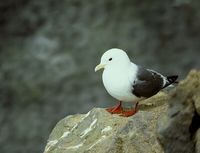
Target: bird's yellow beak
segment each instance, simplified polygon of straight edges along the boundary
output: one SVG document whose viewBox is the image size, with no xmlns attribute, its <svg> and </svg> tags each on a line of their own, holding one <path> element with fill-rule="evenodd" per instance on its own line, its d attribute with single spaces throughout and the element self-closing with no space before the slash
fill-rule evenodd
<svg viewBox="0 0 200 153">
<path fill-rule="evenodd" d="M 105 65 L 104 64 L 100 64 L 95 67 L 95 72 L 105 67 Z"/>
</svg>

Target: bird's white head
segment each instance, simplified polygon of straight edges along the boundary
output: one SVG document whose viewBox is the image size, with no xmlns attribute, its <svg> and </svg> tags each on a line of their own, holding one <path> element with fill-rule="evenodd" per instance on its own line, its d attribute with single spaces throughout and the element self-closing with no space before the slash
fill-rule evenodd
<svg viewBox="0 0 200 153">
<path fill-rule="evenodd" d="M 124 51 L 120 49 L 114 48 L 112 49 L 111 49 L 107 51 L 102 55 L 100 64 L 95 67 L 95 72 L 103 68 L 105 69 L 109 67 L 116 66 L 127 66 L 125 65 L 130 64 L 130 60 L 128 56 L 125 51 Z"/>
</svg>

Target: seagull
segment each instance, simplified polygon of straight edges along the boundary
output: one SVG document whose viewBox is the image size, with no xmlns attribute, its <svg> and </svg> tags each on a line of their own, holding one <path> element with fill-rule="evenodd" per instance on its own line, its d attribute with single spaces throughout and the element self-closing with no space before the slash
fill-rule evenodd
<svg viewBox="0 0 200 153">
<path fill-rule="evenodd" d="M 167 76 L 163 76 L 163 75 L 155 71 L 150 69 L 146 69 L 143 67 L 135 64 L 131 62 L 126 52 L 118 48 L 114 48 L 107 51 L 102 55 L 101 59 L 100 64 L 95 67 L 95 72 L 101 69 L 104 69 L 102 74 L 102 78 L 104 86 L 108 93 L 113 97 L 119 101 L 117 105 L 113 107 L 105 109 L 109 112 L 113 114 L 119 114 L 122 116 L 128 117 L 134 115 L 138 110 L 138 103 L 142 100 L 151 97 L 156 94 L 161 90 L 177 82 L 178 75 Z M 132 102 L 136 105 L 132 109 L 126 110 L 122 108 L 122 102 Z"/>
</svg>

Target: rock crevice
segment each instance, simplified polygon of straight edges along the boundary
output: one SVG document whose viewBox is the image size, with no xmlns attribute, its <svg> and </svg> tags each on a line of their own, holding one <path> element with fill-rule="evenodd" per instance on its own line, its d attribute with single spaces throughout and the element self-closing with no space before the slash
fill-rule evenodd
<svg viewBox="0 0 200 153">
<path fill-rule="evenodd" d="M 189 153 L 200 152 L 200 150 L 198 150 L 197 141 L 199 139 L 196 139 L 197 133 L 200 127 L 199 107 L 197 107 L 200 103 L 199 98 L 200 100 L 200 73 L 194 70 L 192 71 L 191 71 L 187 78 L 179 83 L 175 90 L 171 93 L 170 98 L 168 102 L 169 106 L 167 112 L 162 116 L 158 122 L 158 137 L 161 144 L 163 148 L 166 153 Z"/>
</svg>

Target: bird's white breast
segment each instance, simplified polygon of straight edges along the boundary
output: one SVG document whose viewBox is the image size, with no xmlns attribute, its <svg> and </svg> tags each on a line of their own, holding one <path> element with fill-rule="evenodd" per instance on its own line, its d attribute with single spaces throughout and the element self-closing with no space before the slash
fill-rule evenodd
<svg viewBox="0 0 200 153">
<path fill-rule="evenodd" d="M 103 83 L 108 93 L 115 98 L 121 101 L 129 102 L 136 101 L 139 99 L 131 93 L 133 88 L 132 89 L 133 82 L 136 78 L 137 68 L 135 65 L 131 64 L 129 67 L 125 68 L 117 67 L 113 67 L 105 69 L 102 76 L 103 80 Z"/>
</svg>

